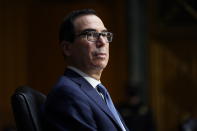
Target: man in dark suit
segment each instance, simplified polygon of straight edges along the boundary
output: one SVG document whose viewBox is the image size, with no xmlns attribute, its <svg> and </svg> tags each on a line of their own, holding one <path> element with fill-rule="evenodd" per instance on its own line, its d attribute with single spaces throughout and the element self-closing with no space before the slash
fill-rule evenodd
<svg viewBox="0 0 197 131">
<path fill-rule="evenodd" d="M 107 65 L 109 57 L 109 44 L 112 40 L 112 33 L 108 32 L 101 19 L 97 16 L 95 11 L 90 9 L 85 9 L 72 12 L 66 17 L 61 26 L 59 35 L 60 43 L 65 59 L 68 65 L 63 76 L 61 76 L 57 83 L 49 94 L 43 109 L 43 114 L 45 126 L 45 130 L 50 131 L 50 130 L 55 131 L 128 131 L 128 130 L 125 124 L 114 107 L 110 97 L 108 93 L 105 88 L 101 84 L 100 78 L 103 70 Z"/>
</svg>

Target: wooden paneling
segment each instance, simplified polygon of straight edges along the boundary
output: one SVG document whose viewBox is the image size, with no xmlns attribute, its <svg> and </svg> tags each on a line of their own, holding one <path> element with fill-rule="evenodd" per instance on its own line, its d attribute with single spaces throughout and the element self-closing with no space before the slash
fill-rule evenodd
<svg viewBox="0 0 197 131">
<path fill-rule="evenodd" d="M 197 54 L 196 52 L 197 46 L 195 41 L 181 40 L 183 41 L 177 40 L 159 40 L 150 42 L 150 78 L 151 84 L 152 104 L 156 115 L 158 127 L 159 131 L 177 131 L 179 125 L 185 116 L 189 114 L 193 117 L 195 117 L 197 113 L 196 108 L 197 110 L 197 105 L 195 101 L 197 98 L 196 94 L 197 90 L 197 81 L 196 83 L 197 75 L 197 71 L 196 73 L 197 68 L 196 64 L 197 60 Z"/>
<path fill-rule="evenodd" d="M 2 3 L 0 10 L 0 125 L 1 123 L 0 131 L 2 127 L 7 126 L 11 124 L 13 124 L 13 116 L 11 110 L 10 101 L 10 97 L 13 92 L 18 85 L 26 84 L 27 76 L 27 66 L 26 62 L 27 56 L 26 52 L 27 48 L 26 43 L 27 45 L 26 36 L 26 24 L 27 24 L 25 20 L 26 18 L 26 9 L 23 5 L 17 4 L 9 4 L 5 2 L 1 1 Z"/>
<path fill-rule="evenodd" d="M 197 44 L 196 36 L 197 30 L 197 22 L 192 20 L 193 24 L 187 24 L 190 19 L 181 21 L 176 18 L 181 17 L 180 13 L 182 12 L 186 13 L 189 18 L 193 17 L 186 9 L 185 11 L 185 7 L 179 5 L 181 4 L 177 1 L 168 2 L 163 0 L 160 1 L 156 0 L 149 0 L 149 40 L 149 65 L 150 87 L 150 92 L 151 104 L 153 108 L 156 119 L 157 126 L 159 131 L 178 131 L 178 127 L 184 118 L 189 115 L 192 117 L 196 117 L 197 112 L 196 110 L 197 104 L 195 103 L 197 88 L 197 67 L 196 63 L 197 59 Z M 160 6 L 159 6 L 162 2 L 166 2 L 166 5 L 164 6 L 165 10 L 161 10 Z M 172 12 L 176 8 L 178 12 Z M 189 4 L 185 0 L 185 4 Z"/>
</svg>

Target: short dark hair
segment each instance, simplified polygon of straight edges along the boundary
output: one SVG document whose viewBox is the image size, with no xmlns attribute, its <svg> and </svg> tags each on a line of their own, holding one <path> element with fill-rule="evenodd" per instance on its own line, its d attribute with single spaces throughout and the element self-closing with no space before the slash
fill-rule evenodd
<svg viewBox="0 0 197 131">
<path fill-rule="evenodd" d="M 69 42 L 73 42 L 75 38 L 75 31 L 73 23 L 76 18 L 83 15 L 88 15 L 90 14 L 97 15 L 95 10 L 91 9 L 84 9 L 80 10 L 76 10 L 67 15 L 67 18 L 66 16 L 60 27 L 59 34 L 59 42 L 62 42 L 64 40 Z"/>
</svg>

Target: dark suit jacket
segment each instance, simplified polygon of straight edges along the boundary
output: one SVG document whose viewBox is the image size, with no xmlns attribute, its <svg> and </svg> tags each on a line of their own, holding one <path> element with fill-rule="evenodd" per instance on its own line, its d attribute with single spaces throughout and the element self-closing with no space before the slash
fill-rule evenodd
<svg viewBox="0 0 197 131">
<path fill-rule="evenodd" d="M 92 86 L 82 77 L 73 71 L 68 68 L 65 72 L 64 76 L 61 76 L 59 80 L 52 90 L 49 94 L 43 109 L 43 114 L 45 126 L 45 131 L 79 131 L 122 131 L 106 104 L 102 98 Z M 126 126 L 122 120 L 123 123 L 126 129 L 128 130 Z"/>
</svg>

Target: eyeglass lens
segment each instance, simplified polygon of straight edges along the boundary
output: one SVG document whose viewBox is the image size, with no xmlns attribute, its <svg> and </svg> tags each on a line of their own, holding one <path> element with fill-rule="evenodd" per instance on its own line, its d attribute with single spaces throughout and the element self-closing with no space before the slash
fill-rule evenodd
<svg viewBox="0 0 197 131">
<path fill-rule="evenodd" d="M 101 35 L 104 39 L 105 41 L 106 42 L 112 42 L 113 34 L 110 32 L 100 32 L 102 33 L 94 32 L 87 32 L 86 36 L 88 41 L 94 42 L 98 40 Z"/>
</svg>

